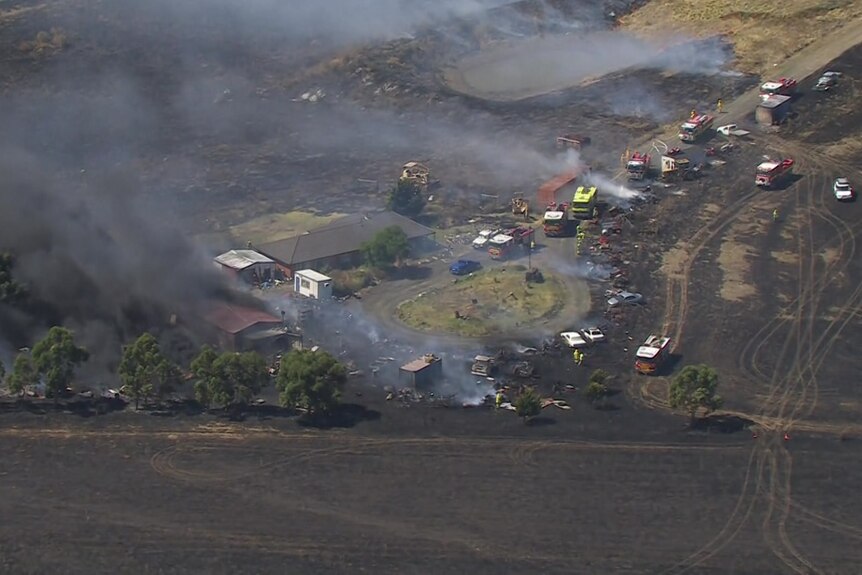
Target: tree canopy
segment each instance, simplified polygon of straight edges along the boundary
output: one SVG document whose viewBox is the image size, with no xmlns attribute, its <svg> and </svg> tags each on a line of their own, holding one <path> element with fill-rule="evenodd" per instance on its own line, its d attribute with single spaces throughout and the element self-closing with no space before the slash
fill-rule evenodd
<svg viewBox="0 0 862 575">
<path fill-rule="evenodd" d="M 15 263 L 14 256 L 6 251 L 0 254 L 0 302 L 12 305 L 20 303 L 27 296 L 27 291 L 25 287 L 14 279 L 12 274 Z"/>
<path fill-rule="evenodd" d="M 72 381 L 75 369 L 89 359 L 89 351 L 75 344 L 73 333 L 67 328 L 56 326 L 50 329 L 46 336 L 33 347 L 32 358 L 35 365 L 45 384 L 47 394 L 56 397 L 67 388 Z"/>
<path fill-rule="evenodd" d="M 399 226 L 389 226 L 379 232 L 370 240 L 361 244 L 361 250 L 366 261 L 371 267 L 384 268 L 391 266 L 408 255 L 409 251 L 409 244 L 407 236 Z"/>
<path fill-rule="evenodd" d="M 210 345 L 204 345 L 198 354 L 191 363 L 190 367 L 195 380 L 194 388 L 195 398 L 204 406 L 209 407 L 212 402 L 212 397 L 210 391 L 212 386 L 213 372 L 213 365 L 219 354 Z"/>
<path fill-rule="evenodd" d="M 13 368 L 6 381 L 7 387 L 11 393 L 18 394 L 24 391 L 27 387 L 35 385 L 39 383 L 39 373 L 29 353 L 22 353 L 17 355 L 13 365 Z"/>
<path fill-rule="evenodd" d="M 689 414 L 693 421 L 699 409 L 703 409 L 709 413 L 721 407 L 723 401 L 717 392 L 718 375 L 714 369 L 705 364 L 687 366 L 673 379 L 669 391 L 669 405 L 675 409 L 685 409 Z"/>
<path fill-rule="evenodd" d="M 217 353 L 208 346 L 204 346 L 191 365 L 192 372 L 197 380 L 195 384 L 195 396 L 203 405 L 215 404 L 226 408 L 234 404 L 247 404 L 269 381 L 269 372 L 264 358 L 255 352 L 236 353 L 232 352 Z"/>
<path fill-rule="evenodd" d="M 392 189 L 389 197 L 387 207 L 391 210 L 408 217 L 414 217 L 420 214 L 424 208 L 426 203 L 426 199 L 421 186 L 415 182 L 410 180 L 400 179 Z"/>
<path fill-rule="evenodd" d="M 282 358 L 277 381 L 282 404 L 288 407 L 308 410 L 308 414 L 328 413 L 338 405 L 341 390 L 346 380 L 346 369 L 333 355 L 321 350 L 292 350 Z"/>
<path fill-rule="evenodd" d="M 610 379 L 610 375 L 604 370 L 600 369 L 596 369 L 591 373 L 588 385 L 585 391 L 586 396 L 591 402 L 596 402 L 605 398 L 610 393 L 606 382 Z"/>
<path fill-rule="evenodd" d="M 523 418 L 525 422 L 540 413 L 542 409 L 542 401 L 541 397 L 532 387 L 528 387 L 520 393 L 513 403 L 516 411 L 517 415 Z"/>
<path fill-rule="evenodd" d="M 175 383 L 179 378 L 179 368 L 163 354 L 155 337 L 148 333 L 144 333 L 131 345 L 124 346 L 118 373 L 124 385 L 125 392 L 134 399 L 136 409 L 140 400 L 149 398 L 154 393 L 161 397 L 172 390 Z"/>
</svg>

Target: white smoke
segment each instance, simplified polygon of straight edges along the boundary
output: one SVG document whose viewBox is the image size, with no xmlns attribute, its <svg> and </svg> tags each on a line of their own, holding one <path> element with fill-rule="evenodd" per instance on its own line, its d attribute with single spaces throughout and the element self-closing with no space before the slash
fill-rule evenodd
<svg viewBox="0 0 862 575">
<path fill-rule="evenodd" d="M 631 188 L 603 174 L 596 172 L 591 172 L 589 178 L 591 182 L 598 187 L 599 191 L 600 197 L 606 199 L 611 203 L 623 206 L 627 206 L 634 200 L 643 196 L 642 192 Z"/>
</svg>

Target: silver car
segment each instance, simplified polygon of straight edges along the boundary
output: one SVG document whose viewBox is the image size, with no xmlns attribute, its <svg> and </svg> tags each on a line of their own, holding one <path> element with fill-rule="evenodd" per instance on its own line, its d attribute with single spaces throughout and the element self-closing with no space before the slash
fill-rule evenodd
<svg viewBox="0 0 862 575">
<path fill-rule="evenodd" d="M 609 307 L 615 307 L 623 305 L 634 305 L 643 303 L 644 298 L 641 294 L 624 291 L 622 291 L 609 299 L 607 302 Z"/>
</svg>

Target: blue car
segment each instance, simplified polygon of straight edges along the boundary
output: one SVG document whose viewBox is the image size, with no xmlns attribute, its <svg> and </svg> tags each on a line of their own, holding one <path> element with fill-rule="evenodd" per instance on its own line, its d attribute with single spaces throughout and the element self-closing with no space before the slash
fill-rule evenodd
<svg viewBox="0 0 862 575">
<path fill-rule="evenodd" d="M 471 260 L 459 260 L 450 265 L 450 272 L 455 276 L 469 274 L 481 268 L 480 262 Z"/>
</svg>

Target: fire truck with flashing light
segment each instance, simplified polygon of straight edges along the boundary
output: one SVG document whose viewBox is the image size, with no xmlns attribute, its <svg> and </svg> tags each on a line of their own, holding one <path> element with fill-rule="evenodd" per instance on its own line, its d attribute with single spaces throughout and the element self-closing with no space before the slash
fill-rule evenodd
<svg viewBox="0 0 862 575">
<path fill-rule="evenodd" d="M 768 189 L 777 186 L 788 178 L 792 176 L 794 160 L 789 158 L 781 160 L 771 160 L 765 161 L 757 166 L 755 182 L 756 186 Z"/>
<path fill-rule="evenodd" d="M 503 260 L 509 258 L 515 249 L 519 247 L 523 247 L 527 249 L 531 249 L 531 244 L 533 240 L 535 229 L 526 227 L 518 227 L 507 230 L 502 233 L 495 236 L 488 241 L 488 252 L 491 258 L 497 260 Z"/>
<path fill-rule="evenodd" d="M 626 171 L 629 180 L 642 180 L 649 175 L 651 164 L 651 156 L 648 154 L 635 151 L 631 156 L 626 165 Z"/>
<path fill-rule="evenodd" d="M 636 354 L 635 368 L 637 372 L 647 375 L 654 374 L 660 370 L 662 366 L 670 357 L 671 345 L 670 347 L 671 338 L 666 336 L 661 336 L 653 334 L 648 337 L 643 344 L 637 349 Z"/>
<path fill-rule="evenodd" d="M 574 217 L 581 219 L 589 219 L 593 217 L 597 206 L 598 196 L 598 191 L 596 186 L 579 186 L 576 190 L 571 205 L 571 210 Z"/>
<path fill-rule="evenodd" d="M 706 114 L 695 115 L 695 116 L 681 125 L 678 136 L 681 141 L 686 142 L 693 142 L 697 140 L 712 128 L 714 121 L 714 117 Z"/>
<path fill-rule="evenodd" d="M 573 234 L 577 228 L 577 222 L 568 203 L 553 203 L 548 206 L 543 218 L 543 228 L 545 236 L 550 237 L 560 237 Z"/>
<path fill-rule="evenodd" d="M 796 80 L 792 78 L 781 78 L 777 81 L 769 81 L 762 84 L 760 88 L 760 94 L 762 98 L 767 98 L 776 95 L 792 96 L 797 92 L 798 84 Z"/>
</svg>

